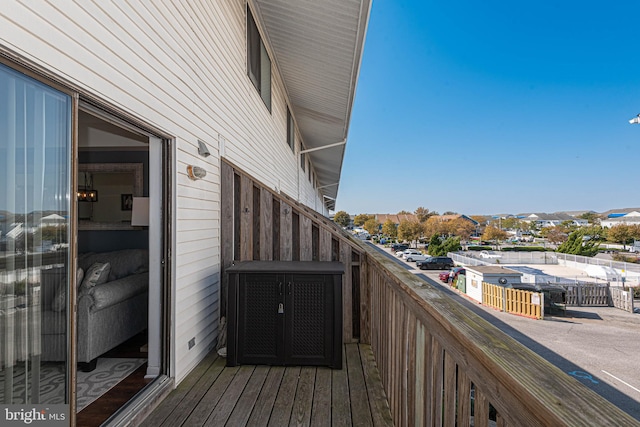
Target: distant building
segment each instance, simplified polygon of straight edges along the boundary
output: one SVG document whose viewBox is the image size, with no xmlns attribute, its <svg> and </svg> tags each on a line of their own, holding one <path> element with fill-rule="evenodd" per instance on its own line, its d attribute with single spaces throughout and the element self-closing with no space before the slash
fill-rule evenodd
<svg viewBox="0 0 640 427">
<path fill-rule="evenodd" d="M 569 221 L 573 223 L 578 226 L 584 226 L 588 225 L 588 221 L 584 219 L 577 218 L 571 215 L 564 213 L 555 213 L 551 214 L 541 213 L 532 213 L 521 220 L 528 223 L 534 223 L 540 227 L 551 227 L 560 225 L 564 222 Z"/>
<path fill-rule="evenodd" d="M 40 223 L 40 227 L 53 226 L 62 226 L 66 225 L 67 220 L 63 217 L 57 214 L 52 214 L 41 218 Z"/>
<path fill-rule="evenodd" d="M 459 219 L 463 219 L 468 221 L 474 225 L 475 226 L 481 225 L 480 224 L 480 223 L 472 218 L 466 215 L 462 214 L 450 214 L 448 215 L 440 215 L 436 217 L 439 221 L 444 222 L 451 221 Z"/>
<path fill-rule="evenodd" d="M 614 213 L 609 215 L 606 219 L 601 220 L 601 226 L 610 228 L 614 226 L 622 224 L 629 225 L 640 225 L 640 212 L 636 211 L 633 211 L 625 214 L 619 215 Z"/>
</svg>

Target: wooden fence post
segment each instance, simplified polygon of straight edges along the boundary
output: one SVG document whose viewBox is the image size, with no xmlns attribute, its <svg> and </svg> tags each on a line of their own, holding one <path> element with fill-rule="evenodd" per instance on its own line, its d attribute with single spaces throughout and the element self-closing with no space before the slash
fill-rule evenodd
<svg viewBox="0 0 640 427">
<path fill-rule="evenodd" d="M 507 311 L 507 291 L 506 287 L 502 287 L 502 307 L 501 311 Z"/>
<path fill-rule="evenodd" d="M 578 283 L 576 287 L 577 293 L 577 298 L 576 305 L 579 307 L 583 306 L 582 305 L 582 284 Z"/>
</svg>

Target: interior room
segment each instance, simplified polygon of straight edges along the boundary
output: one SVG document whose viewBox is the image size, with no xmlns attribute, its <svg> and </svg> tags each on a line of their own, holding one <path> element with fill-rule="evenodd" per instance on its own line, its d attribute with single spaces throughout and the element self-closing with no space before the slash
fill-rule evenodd
<svg viewBox="0 0 640 427">
<path fill-rule="evenodd" d="M 78 128 L 78 290 L 77 352 L 78 370 L 77 378 L 78 418 L 85 425 L 110 416 L 108 408 L 118 407 L 146 385 L 148 303 L 149 305 L 149 137 L 135 133 L 88 112 L 80 110 Z M 127 393 L 117 389 L 126 383 Z"/>
</svg>

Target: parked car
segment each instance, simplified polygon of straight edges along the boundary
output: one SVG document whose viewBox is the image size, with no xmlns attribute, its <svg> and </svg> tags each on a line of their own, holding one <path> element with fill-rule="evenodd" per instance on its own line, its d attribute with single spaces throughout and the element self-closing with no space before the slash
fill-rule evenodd
<svg viewBox="0 0 640 427">
<path fill-rule="evenodd" d="M 399 254 L 401 255 L 398 255 L 398 251 L 396 254 L 406 260 L 409 256 L 414 255 L 420 255 L 422 254 L 419 250 L 415 249 L 406 249 Z"/>
<path fill-rule="evenodd" d="M 453 267 L 454 263 L 452 259 L 448 257 L 430 257 L 422 261 L 416 262 L 416 266 L 422 270 L 433 269 L 449 269 Z"/>
<path fill-rule="evenodd" d="M 484 251 L 480 251 L 479 255 L 481 258 L 488 259 L 496 259 L 501 258 L 502 255 L 501 254 L 497 254 L 489 251 L 483 250 Z"/>
<path fill-rule="evenodd" d="M 450 276 L 451 271 L 444 271 L 440 273 L 439 274 L 439 280 L 446 283 L 448 282 L 449 274 Z"/>
<path fill-rule="evenodd" d="M 409 248 L 410 247 L 406 244 L 400 244 L 396 243 L 391 245 L 391 252 L 395 253 L 395 252 L 399 251 L 403 251 Z"/>
<path fill-rule="evenodd" d="M 413 254 L 405 256 L 406 261 L 410 262 L 414 262 L 423 261 L 430 257 L 429 255 L 420 253 L 416 254 L 417 253 L 413 253 Z"/>
</svg>

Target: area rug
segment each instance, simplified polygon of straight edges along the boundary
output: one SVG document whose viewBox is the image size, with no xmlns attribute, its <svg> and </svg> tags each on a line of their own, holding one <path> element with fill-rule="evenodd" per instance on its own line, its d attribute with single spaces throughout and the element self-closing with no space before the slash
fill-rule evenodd
<svg viewBox="0 0 640 427">
<path fill-rule="evenodd" d="M 77 376 L 77 404 L 78 412 L 112 388 L 146 362 L 146 359 L 105 358 L 99 358 L 96 369 L 91 372 L 86 372 L 78 371 Z"/>
<path fill-rule="evenodd" d="M 91 372 L 77 371 L 77 410 L 80 411 L 112 388 L 146 362 L 146 359 L 118 358 L 99 358 L 96 369 Z M 40 402 L 49 404 L 64 403 L 65 391 L 65 377 L 64 373 L 65 365 L 61 363 L 46 363 L 41 367 L 40 378 Z M 14 386 L 13 403 L 19 404 L 24 402 L 25 380 L 24 364 L 15 367 L 13 376 Z M 5 404 L 4 390 L 5 372 L 0 370 L 0 404 Z M 32 376 L 31 371 L 27 377 L 31 387 Z"/>
</svg>

